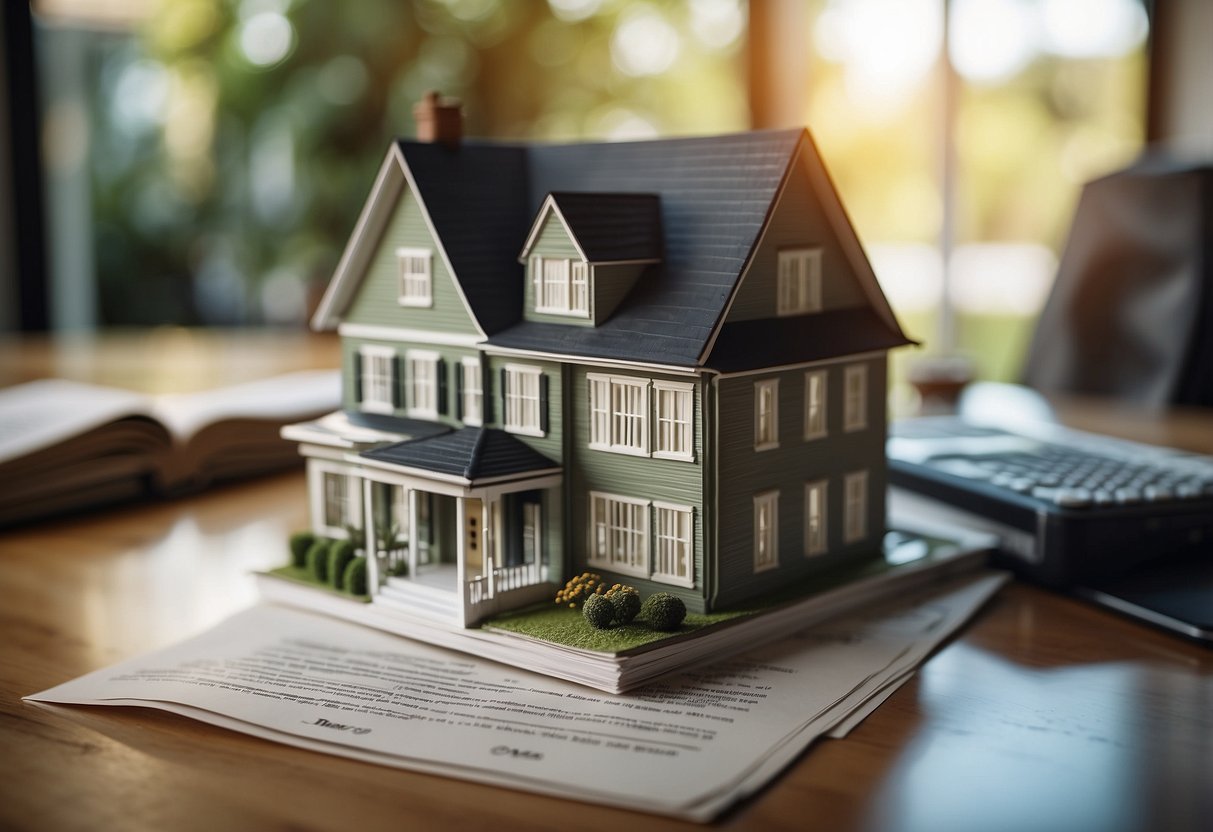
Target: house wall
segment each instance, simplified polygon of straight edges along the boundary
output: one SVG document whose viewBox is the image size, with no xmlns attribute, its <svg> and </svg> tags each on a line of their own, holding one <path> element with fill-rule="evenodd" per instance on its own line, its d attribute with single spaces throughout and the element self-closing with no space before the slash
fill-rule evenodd
<svg viewBox="0 0 1213 832">
<path fill-rule="evenodd" d="M 878 549 L 884 532 L 885 510 L 886 360 L 882 354 L 772 373 L 721 377 L 717 383 L 718 452 L 716 533 L 718 537 L 712 608 L 722 608 L 783 587 L 792 581 Z M 778 567 L 755 573 L 754 560 L 755 538 L 754 495 L 778 489 Z M 857 470 L 868 470 L 868 535 L 861 541 L 844 544 L 844 476 Z M 827 522 L 828 551 L 823 555 L 805 556 L 805 484 L 821 479 L 828 481 Z M 755 451 L 755 381 L 778 378 L 779 448 Z M 867 428 L 853 433 L 843 431 L 844 367 L 857 362 L 868 365 Z M 805 440 L 805 371 L 827 369 L 827 437 Z"/>
<path fill-rule="evenodd" d="M 694 378 L 694 461 L 659 459 L 590 448 L 590 426 L 588 374 L 597 373 L 653 380 L 692 381 L 685 376 L 667 376 L 571 365 L 569 385 L 571 419 L 566 470 L 566 489 L 569 495 L 569 544 L 573 575 L 587 570 L 598 572 L 611 583 L 618 582 L 635 586 L 644 597 L 653 592 L 665 591 L 681 597 L 691 611 L 704 611 L 704 554 L 705 550 L 704 495 L 704 382 Z M 591 526 L 589 495 L 594 491 L 633 498 L 690 506 L 693 513 L 693 554 L 695 586 L 686 587 L 613 572 L 589 563 Z M 654 541 L 654 530 L 650 516 L 650 552 Z M 656 425 L 650 414 L 650 429 Z"/>
<path fill-rule="evenodd" d="M 804 161 L 798 161 L 777 201 L 771 220 L 739 287 L 726 317 L 727 321 L 777 318 L 777 272 L 778 253 L 781 248 L 822 247 L 822 311 L 862 306 L 867 301 L 845 258 L 827 215 L 813 192 Z"/>
<path fill-rule="evenodd" d="M 405 188 L 386 226 L 364 278 L 342 321 L 347 323 L 416 329 L 463 335 L 476 335 L 478 330 L 439 252 L 439 247 L 425 222 L 418 202 L 409 188 Z M 399 305 L 399 268 L 395 251 L 400 247 L 427 249 L 432 252 L 432 306 L 427 308 Z"/>
<path fill-rule="evenodd" d="M 445 363 L 447 376 L 445 407 L 445 412 L 434 421 L 454 427 L 461 427 L 461 422 L 456 418 L 458 387 L 457 375 L 462 358 L 481 357 L 482 367 L 484 359 L 476 349 L 346 336 L 342 338 L 342 360 L 343 408 L 357 411 L 360 407 L 357 394 L 358 376 L 355 370 L 355 357 L 363 345 L 377 345 L 391 348 L 398 355 L 401 371 L 396 380 L 399 391 L 401 405 L 393 415 L 406 417 L 410 402 L 405 358 L 409 349 L 437 353 L 441 361 Z"/>
</svg>

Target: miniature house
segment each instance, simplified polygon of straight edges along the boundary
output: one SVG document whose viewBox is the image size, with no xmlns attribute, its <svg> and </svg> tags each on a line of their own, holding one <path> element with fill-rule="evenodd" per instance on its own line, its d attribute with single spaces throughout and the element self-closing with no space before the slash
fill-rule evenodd
<svg viewBox="0 0 1213 832">
<path fill-rule="evenodd" d="M 587 569 L 647 592 L 672 591 L 694 612 L 726 607 L 878 549 L 885 526 L 886 350 L 906 343 L 807 132 L 791 130 L 639 142 L 560 145 L 494 144 L 461 140 L 458 111 L 430 98 L 419 115 L 429 141 L 396 141 L 390 149 L 312 325 L 338 331 L 343 345 L 344 410 L 285 430 L 307 459 L 313 530 L 328 537 L 352 536 L 368 556 L 372 601 L 463 624 L 553 596 L 554 586 Z"/>
</svg>

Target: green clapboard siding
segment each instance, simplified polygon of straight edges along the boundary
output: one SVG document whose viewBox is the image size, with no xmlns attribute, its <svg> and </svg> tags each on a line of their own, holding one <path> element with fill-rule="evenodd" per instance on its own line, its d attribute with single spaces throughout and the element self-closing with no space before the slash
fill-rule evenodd
<svg viewBox="0 0 1213 832">
<path fill-rule="evenodd" d="M 634 456 L 589 448 L 590 429 L 588 373 L 688 382 L 686 377 L 676 378 L 573 366 L 570 381 L 572 424 L 570 428 L 566 486 L 569 490 L 571 533 L 568 543 L 572 553 L 572 574 L 588 570 L 601 572 L 608 580 L 633 585 L 645 596 L 656 591 L 666 591 L 681 597 L 692 611 L 704 611 L 704 539 L 703 472 L 704 468 L 702 383 L 696 378 L 694 396 L 694 436 L 695 458 L 693 462 Z M 692 507 L 695 587 L 688 588 L 611 572 L 589 564 L 590 530 L 589 493 L 596 492 Z M 656 529 L 650 516 L 650 545 Z M 650 424 L 655 427 L 651 409 Z"/>
<path fill-rule="evenodd" d="M 342 321 L 357 324 L 407 328 L 439 332 L 476 335 L 477 329 L 439 252 L 437 242 L 429 232 L 419 205 L 410 189 L 405 188 L 379 242 L 367 271 Z M 401 247 L 427 249 L 432 252 L 432 307 L 424 308 L 400 306 L 399 301 L 399 269 L 395 250 Z"/>
<path fill-rule="evenodd" d="M 869 357 L 861 360 L 868 365 L 868 427 L 860 432 L 843 432 L 843 374 L 848 362 L 821 364 L 807 369 L 828 369 L 827 437 L 804 440 L 804 369 L 759 375 L 723 378 L 718 381 L 719 454 L 718 489 L 718 558 L 714 607 L 722 608 L 775 589 L 846 559 L 870 554 L 878 548 L 884 532 L 886 472 L 884 445 L 886 433 L 886 359 Z M 754 573 L 754 495 L 778 489 L 778 568 Z M 779 449 L 754 451 L 754 381 L 779 378 Z M 843 544 L 844 475 L 865 468 L 868 472 L 868 536 L 864 541 Z M 804 554 L 805 484 L 822 478 L 828 482 L 827 511 L 828 553 L 809 557 Z"/>
<path fill-rule="evenodd" d="M 359 405 L 356 399 L 357 377 L 354 370 L 355 356 L 363 345 L 375 345 L 388 347 L 394 350 L 399 359 L 401 374 L 397 379 L 402 406 L 396 410 L 394 415 L 406 417 L 411 402 L 406 358 L 409 351 L 414 350 L 436 353 L 447 368 L 446 401 L 445 414 L 438 417 L 435 421 L 454 427 L 462 426 L 456 417 L 457 409 L 458 375 L 462 358 L 479 357 L 483 364 L 484 358 L 475 348 L 460 348 L 349 337 L 342 338 L 343 373 L 343 406 L 349 410 L 359 410 Z"/>
<path fill-rule="evenodd" d="M 734 321 L 775 318 L 777 314 L 777 272 L 778 252 L 781 248 L 822 247 L 822 311 L 859 306 L 867 302 L 842 252 L 837 239 L 812 189 L 807 172 L 802 161 L 789 178 L 773 212 L 771 221 L 750 265 L 743 278 L 726 320 Z"/>
</svg>

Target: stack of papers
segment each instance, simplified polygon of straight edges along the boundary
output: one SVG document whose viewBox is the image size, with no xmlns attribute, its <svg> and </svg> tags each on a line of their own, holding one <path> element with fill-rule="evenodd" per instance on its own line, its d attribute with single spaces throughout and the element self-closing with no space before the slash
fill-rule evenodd
<svg viewBox="0 0 1213 832">
<path fill-rule="evenodd" d="M 255 607 L 184 643 L 101 670 L 28 698 L 41 704 L 126 705 L 157 708 L 230 729 L 319 752 L 568 798 L 706 821 L 765 784 L 819 736 L 843 736 L 910 676 L 916 666 L 999 589 L 1005 576 L 985 572 L 917 596 L 822 623 L 750 653 L 622 695 L 614 695 L 440 649 L 320 615 L 269 604 Z"/>
</svg>

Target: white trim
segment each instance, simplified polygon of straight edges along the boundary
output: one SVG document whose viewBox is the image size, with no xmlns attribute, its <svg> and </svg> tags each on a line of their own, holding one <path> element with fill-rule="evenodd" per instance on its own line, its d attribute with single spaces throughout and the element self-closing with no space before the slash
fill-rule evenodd
<svg viewBox="0 0 1213 832">
<path fill-rule="evenodd" d="M 388 346 L 371 344 L 363 344 L 358 347 L 358 352 L 361 357 L 361 364 L 359 376 L 355 381 L 360 393 L 358 404 L 359 410 L 364 412 L 391 415 L 396 411 L 395 402 L 396 394 L 392 391 L 399 383 L 395 370 L 396 349 Z M 387 401 L 376 400 L 367 400 L 368 389 L 367 380 L 369 367 L 373 367 L 373 359 L 385 359 L 389 361 L 387 374 L 388 394 Z M 380 374 L 369 373 L 373 378 Z"/>
<path fill-rule="evenodd" d="M 337 328 L 338 334 L 342 336 L 399 342 L 409 342 L 439 346 L 464 347 L 475 347 L 483 342 L 481 336 L 452 334 L 423 330 L 350 323 L 340 323 Z"/>
<path fill-rule="evenodd" d="M 312 517 L 312 528 L 318 535 L 340 539 L 349 539 L 348 530 L 343 526 L 330 526 L 327 521 L 328 515 L 326 484 L 326 475 L 345 477 L 346 521 L 356 518 L 358 522 L 364 522 L 362 502 L 361 472 L 358 466 L 313 457 L 308 459 L 307 468 L 309 499 Z"/>
<path fill-rule="evenodd" d="M 829 483 L 827 479 L 821 479 L 813 481 L 806 482 L 804 488 L 804 553 L 806 557 L 813 557 L 827 553 L 829 546 L 828 534 L 829 530 L 828 520 L 829 510 Z M 811 506 L 811 495 L 815 492 L 820 495 L 817 515 L 818 519 L 818 531 L 816 535 L 813 534 L 811 522 L 812 515 Z"/>
<path fill-rule="evenodd" d="M 586 373 L 590 422 L 589 426 L 590 436 L 588 446 L 592 449 L 645 457 L 649 456 L 651 423 L 650 418 L 651 406 L 649 392 L 650 381 L 643 378 Z M 601 410 L 605 411 L 607 438 L 595 440 L 595 396 L 596 384 L 606 385 L 607 402 Z M 615 409 L 616 387 L 638 389 L 640 393 L 639 413 L 626 412 Z M 635 433 L 640 445 L 619 442 L 618 429 L 621 419 L 633 419 L 639 415 L 640 423 Z"/>
<path fill-rule="evenodd" d="M 513 434 L 537 437 L 543 437 L 547 434 L 542 430 L 543 384 L 541 379 L 544 374 L 544 370 L 536 365 L 512 364 L 505 364 L 503 368 L 506 374 L 504 388 L 501 392 L 502 402 L 501 424 L 506 431 Z M 508 421 L 509 417 L 509 403 L 511 380 L 511 374 L 533 376 L 536 380 L 536 392 L 535 425 L 521 424 L 510 425 Z"/>
<path fill-rule="evenodd" d="M 804 415 L 803 433 L 805 441 L 813 441 L 828 437 L 829 433 L 829 420 L 828 416 L 829 396 L 829 372 L 827 368 L 806 371 L 803 378 L 804 390 L 804 399 L 803 403 Z M 813 379 L 820 379 L 819 388 L 820 396 L 814 409 L 811 395 L 813 387 Z M 819 425 L 813 426 L 811 417 L 814 411 L 819 414 Z"/>
<path fill-rule="evenodd" d="M 433 308 L 433 255 L 430 249 L 402 246 L 395 249 L 398 282 L 397 301 L 400 306 L 419 308 Z M 404 268 L 405 261 L 410 258 L 424 259 L 425 265 L 423 274 L 425 285 L 424 297 L 420 294 L 410 296 L 406 291 L 408 280 Z"/>
<path fill-rule="evenodd" d="M 738 378 L 756 375 L 764 375 L 802 369 L 819 366 L 824 367 L 863 360 L 880 358 L 886 356 L 887 350 L 881 349 L 815 360 L 733 372 L 722 372 L 702 367 L 702 372 L 711 373 L 722 379 Z"/>
<path fill-rule="evenodd" d="M 580 259 L 565 257 L 550 257 L 533 253 L 528 259 L 526 265 L 527 273 L 526 278 L 531 288 L 533 299 L 533 313 L 581 319 L 590 319 L 593 293 L 592 269 L 586 261 Z M 553 263 L 563 264 L 563 275 L 559 283 L 564 292 L 565 306 L 545 305 L 548 281 L 547 266 Z M 574 274 L 578 266 L 585 272 L 583 281 L 585 300 L 585 309 L 574 307 Z"/>
<path fill-rule="evenodd" d="M 844 370 L 843 387 L 843 431 L 849 433 L 865 430 L 869 425 L 868 414 L 869 378 L 868 365 L 864 363 L 856 363 L 847 366 Z M 853 378 L 858 386 L 858 391 L 853 395 L 852 389 Z"/>
<path fill-rule="evenodd" d="M 462 357 L 458 364 L 460 375 L 457 386 L 457 394 L 460 399 L 459 404 L 462 424 L 470 426 L 482 426 L 484 411 L 484 368 L 479 357 Z M 469 371 L 477 383 L 476 389 L 479 411 L 474 420 L 468 418 L 467 398 L 468 388 L 467 382 Z"/>
<path fill-rule="evenodd" d="M 650 501 L 604 492 L 590 491 L 588 495 L 588 535 L 587 562 L 591 565 L 613 572 L 647 579 L 650 574 L 650 559 L 652 546 L 649 511 Z M 639 555 L 642 562 L 639 566 L 629 563 L 620 564 L 612 558 L 611 535 L 616 532 L 631 536 L 636 535 L 640 536 Z M 612 524 L 610 502 L 644 509 L 638 515 L 641 519 L 640 530 Z M 605 518 L 598 518 L 597 503 L 601 498 L 605 503 L 604 508 L 609 515 Z M 599 550 L 598 534 L 600 521 L 603 525 L 603 552 Z"/>
<path fill-rule="evenodd" d="M 519 262 L 525 264 L 537 239 L 540 230 L 546 220 L 546 215 L 549 211 L 557 217 L 563 226 L 566 235 L 584 262 L 589 262 L 579 243 L 559 209 L 553 195 L 549 192 L 542 203 L 518 257 Z"/>
<path fill-rule="evenodd" d="M 779 564 L 779 524 L 778 513 L 780 490 L 770 490 L 753 496 L 753 569 L 756 574 L 778 568 Z M 761 513 L 764 508 L 769 508 L 770 512 L 766 528 L 761 528 Z M 764 542 L 768 551 L 764 555 L 761 550 Z M 766 535 L 764 540 L 763 531 Z"/>
<path fill-rule="evenodd" d="M 868 471 L 864 469 L 846 474 L 844 478 L 844 504 L 843 539 L 845 543 L 853 543 L 864 539 L 868 536 L 869 480 Z"/>
<path fill-rule="evenodd" d="M 652 443 L 654 458 L 693 462 L 695 458 L 695 384 L 688 382 L 676 382 L 654 379 L 652 383 L 653 392 L 652 399 L 653 416 L 652 425 L 654 439 Z M 661 413 L 661 395 L 663 391 L 689 394 L 690 400 L 688 419 L 685 423 L 687 450 L 682 452 L 664 450 L 660 449 Z M 684 424 L 681 420 L 672 419 L 675 429 L 681 432 Z"/>
<path fill-rule="evenodd" d="M 405 350 L 407 389 L 406 413 L 412 418 L 435 419 L 439 416 L 439 374 L 438 364 L 441 359 L 440 353 L 428 350 Z M 418 366 L 424 363 L 432 370 L 431 387 L 433 407 L 418 407 L 417 402 Z"/>
<path fill-rule="evenodd" d="M 693 506 L 684 505 L 654 500 L 651 504 L 653 512 L 651 525 L 652 551 L 650 562 L 650 579 L 664 583 L 692 588 L 695 584 L 695 511 Z M 687 573 L 685 577 L 657 571 L 660 541 L 660 511 L 670 511 L 686 514 L 688 518 L 686 545 L 686 569 Z"/>
<path fill-rule="evenodd" d="M 587 261 L 592 266 L 610 266 L 623 265 L 654 264 L 662 262 L 660 258 L 645 258 L 641 259 L 631 259 L 604 261 Z"/>
<path fill-rule="evenodd" d="M 776 273 L 776 317 L 783 317 L 820 312 L 823 308 L 823 249 L 819 246 L 806 245 L 780 249 L 776 253 L 777 264 Z M 789 302 L 793 300 L 790 290 L 795 287 L 795 303 Z M 789 274 L 795 265 L 795 275 Z"/>
<path fill-rule="evenodd" d="M 605 369 L 627 369 L 655 371 L 673 375 L 687 375 L 696 376 L 704 372 L 715 372 L 701 367 L 689 367 L 610 359 L 589 355 L 585 356 L 506 347 L 490 344 L 483 344 L 482 349 L 489 356 L 529 358 L 537 360 L 545 360 L 588 367 L 597 367 Z"/>
<path fill-rule="evenodd" d="M 779 439 L 779 378 L 770 378 L 757 381 L 753 384 L 754 451 L 762 451 L 776 449 L 780 446 Z M 763 414 L 762 405 L 763 391 L 771 390 L 771 406 L 768 415 L 772 436 L 764 439 L 763 434 Z"/>
</svg>

